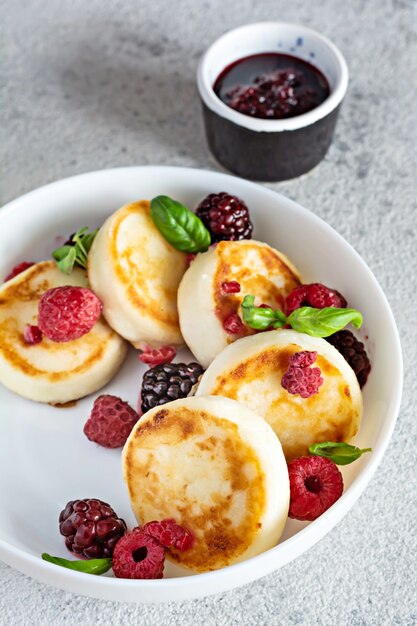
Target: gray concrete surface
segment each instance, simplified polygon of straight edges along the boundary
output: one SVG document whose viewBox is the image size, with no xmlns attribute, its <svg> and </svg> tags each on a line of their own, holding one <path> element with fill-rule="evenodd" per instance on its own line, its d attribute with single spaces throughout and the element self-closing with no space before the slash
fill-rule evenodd
<svg viewBox="0 0 417 626">
<path fill-rule="evenodd" d="M 49 181 L 94 169 L 133 164 L 164 164 L 219 169 L 206 149 L 194 79 L 197 61 L 205 47 L 227 29 L 252 21 L 273 19 L 300 22 L 317 29 L 335 41 L 343 51 L 350 67 L 351 83 L 332 147 L 324 162 L 309 175 L 293 181 L 270 186 L 300 202 L 333 225 L 364 257 L 385 290 L 399 325 L 405 353 L 405 390 L 401 412 L 389 449 L 369 488 L 346 518 L 315 547 L 283 569 L 251 585 L 229 593 L 187 603 L 156 606 L 127 605 L 98 601 L 52 589 L 0 564 L 0 624 L 5 626 L 118 625 L 198 626 L 261 625 L 412 625 L 417 623 L 416 579 L 416 432 L 417 325 L 415 319 L 417 254 L 416 165 L 417 88 L 416 3 L 412 0 L 292 0 L 239 0 L 115 0 L 109 1 L 1 0 L 1 204 Z"/>
</svg>

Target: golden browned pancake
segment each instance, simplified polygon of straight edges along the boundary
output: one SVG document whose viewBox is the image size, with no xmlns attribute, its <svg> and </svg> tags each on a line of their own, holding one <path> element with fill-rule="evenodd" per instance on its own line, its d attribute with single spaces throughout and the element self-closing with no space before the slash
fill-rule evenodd
<svg viewBox="0 0 417 626">
<path fill-rule="evenodd" d="M 289 495 L 288 472 L 279 441 L 264 420 L 248 409 L 229 399 L 214 397 L 193 397 L 172 402 L 150 410 L 137 423 L 123 449 L 123 468 L 133 510 L 139 523 L 170 518 L 193 531 L 196 540 L 193 548 L 184 552 L 171 550 L 170 558 L 182 566 L 197 572 L 212 570 L 246 559 L 274 546 L 280 537 L 287 518 Z"/>
<path fill-rule="evenodd" d="M 178 291 L 178 306 L 182 333 L 187 344 L 197 359 L 206 367 L 228 345 L 240 337 L 253 334 L 253 330 L 247 326 L 242 326 L 241 331 L 236 334 L 227 334 L 223 324 L 230 315 L 236 314 L 241 317 L 241 304 L 246 294 L 254 294 L 257 304 L 263 303 L 275 308 L 284 309 L 286 296 L 300 284 L 300 278 L 297 270 L 285 256 L 264 243 L 252 240 L 241 241 L 222 241 L 206 252 L 198 255 L 184 275 Z M 223 284 L 235 281 L 240 284 L 240 293 L 225 293 Z"/>
<path fill-rule="evenodd" d="M 98 321 L 90 332 L 76 340 L 63 343 L 52 342 L 45 337 L 37 345 L 26 345 L 23 337 L 26 324 L 37 325 L 38 303 L 42 295 L 49 289 L 65 285 L 88 286 L 86 272 L 76 267 L 69 276 L 59 271 L 53 261 L 45 261 L 31 267 L 0 287 L 0 382 L 13 391 L 29 399 L 52 403 L 65 403 L 84 396 L 95 391 L 107 383 L 117 371 L 124 359 L 126 353 L 127 345 L 102 319 Z"/>
<path fill-rule="evenodd" d="M 213 362 L 202 377 L 197 390 L 197 395 L 220 395 L 234 399 L 263 416 L 280 439 L 287 462 L 298 456 L 307 455 L 310 444 L 326 441 L 349 441 L 358 431 L 362 415 L 362 395 L 354 372 L 339 352 L 324 339 L 312 337 L 292 330 L 274 330 L 241 339 L 224 350 Z M 324 381 L 317 394 L 307 398 L 290 394 L 281 384 L 281 380 L 288 368 L 290 359 L 293 354 L 304 350 L 317 352 L 317 359 L 313 366 L 320 368 Z"/>
<path fill-rule="evenodd" d="M 177 345 L 183 343 L 179 325 L 177 307 L 177 289 L 186 267 L 186 255 L 174 249 L 163 237 L 154 224 L 150 215 L 150 203 L 145 199 L 122 207 L 108 218 L 100 229 L 95 239 L 88 257 L 88 277 L 93 289 L 103 303 L 103 313 L 110 326 L 139 349 L 145 345 L 158 346 L 169 344 Z"/>
</svg>

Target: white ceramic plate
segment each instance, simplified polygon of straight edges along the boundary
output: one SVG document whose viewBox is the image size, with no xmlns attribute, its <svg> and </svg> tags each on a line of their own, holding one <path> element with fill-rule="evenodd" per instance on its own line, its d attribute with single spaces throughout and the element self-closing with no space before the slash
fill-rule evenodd
<svg viewBox="0 0 417 626">
<path fill-rule="evenodd" d="M 70 558 L 58 529 L 58 515 L 68 500 L 95 497 L 108 501 L 130 526 L 135 525 L 120 468 L 120 450 L 106 450 L 88 441 L 81 431 L 97 394 L 79 401 L 73 408 L 56 408 L 22 399 L 0 385 L 0 558 L 10 565 L 39 580 L 73 592 L 110 600 L 141 602 L 155 602 L 189 599 L 223 591 L 249 582 L 281 567 L 309 548 L 329 531 L 347 512 L 365 488 L 382 457 L 390 438 L 399 408 L 402 386 L 402 357 L 396 325 L 384 294 L 365 263 L 343 238 L 319 218 L 283 196 L 250 182 L 215 172 L 167 167 L 133 167 L 90 173 L 53 183 L 19 198 L 0 210 L 0 277 L 5 276 L 14 265 L 23 260 L 36 261 L 48 258 L 57 241 L 82 226 L 98 227 L 108 215 L 125 203 L 166 193 L 193 208 L 208 193 L 226 191 L 239 196 L 248 204 L 254 223 L 254 236 L 287 254 L 301 272 L 305 281 L 319 281 L 341 290 L 351 306 L 362 310 L 365 322 L 360 334 L 365 341 L 372 363 L 372 371 L 364 392 L 364 417 L 357 445 L 374 448 L 372 452 L 344 469 L 345 490 L 343 496 L 319 519 L 311 523 L 289 520 L 279 545 L 248 561 L 210 573 L 181 577 L 168 566 L 163 580 L 128 580 L 83 574 L 46 563 L 39 556 L 43 552 Z M 132 351 L 121 370 L 105 389 L 137 405 L 143 367 Z M 190 358 L 185 351 L 179 357 Z"/>
</svg>

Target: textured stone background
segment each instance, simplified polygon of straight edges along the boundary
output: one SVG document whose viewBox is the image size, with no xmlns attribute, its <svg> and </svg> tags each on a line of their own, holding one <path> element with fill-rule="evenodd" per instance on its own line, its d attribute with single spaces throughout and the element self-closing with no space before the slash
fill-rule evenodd
<svg viewBox="0 0 417 626">
<path fill-rule="evenodd" d="M 205 145 L 194 79 L 197 60 L 207 45 L 227 29 L 256 20 L 286 20 L 308 24 L 332 38 L 346 55 L 352 79 L 333 145 L 324 162 L 310 174 L 295 181 L 271 186 L 311 209 L 335 227 L 363 256 L 379 280 L 390 301 L 401 332 L 405 355 L 405 391 L 399 419 L 387 454 L 364 495 L 341 523 L 310 551 L 276 573 L 239 590 L 187 603 L 156 606 L 127 605 L 98 601 L 55 590 L 0 564 L 0 624 L 7 626 L 116 625 L 287 625 L 411 625 L 417 623 L 416 582 L 416 480 L 415 475 L 417 336 L 415 318 L 417 208 L 416 203 L 417 86 L 416 3 L 412 0 L 292 0 L 239 0 L 123 0 L 113 1 L 0 0 L 1 58 L 1 204 L 50 181 L 95 169 L 134 164 L 163 164 L 218 169 Z"/>
</svg>

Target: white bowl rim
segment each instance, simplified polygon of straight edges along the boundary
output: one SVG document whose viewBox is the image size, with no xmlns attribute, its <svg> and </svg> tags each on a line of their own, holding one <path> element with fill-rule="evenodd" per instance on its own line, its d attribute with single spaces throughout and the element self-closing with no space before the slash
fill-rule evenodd
<svg viewBox="0 0 417 626">
<path fill-rule="evenodd" d="M 197 71 L 197 83 L 200 96 L 205 105 L 213 112 L 237 125 L 256 132 L 273 132 L 294 131 L 313 124 L 327 116 L 339 106 L 347 91 L 349 76 L 347 64 L 341 52 L 327 37 L 308 27 L 296 23 L 272 21 L 247 24 L 226 32 L 211 44 L 200 60 Z M 215 48 L 226 39 L 239 33 L 244 34 L 245 30 L 260 29 L 273 26 L 280 28 L 290 27 L 299 29 L 300 35 L 307 34 L 316 38 L 324 44 L 336 62 L 339 74 L 334 88 L 328 97 L 320 105 L 308 112 L 291 118 L 272 120 L 266 120 L 245 115 L 224 104 L 215 93 L 209 77 L 209 69 L 211 57 Z M 269 48 L 264 52 L 271 52 Z M 248 54 L 252 53 L 248 49 Z"/>
<path fill-rule="evenodd" d="M 216 580 L 223 591 L 248 583 L 277 569 L 276 562 L 277 553 L 280 553 L 280 567 L 288 563 L 311 547 L 333 528 L 351 508 L 364 490 L 378 466 L 389 443 L 397 418 L 401 402 L 403 382 L 403 360 L 398 330 L 390 306 L 380 285 L 363 259 L 349 243 L 325 221 L 296 202 L 279 193 L 248 180 L 239 179 L 239 183 L 249 188 L 259 188 L 273 199 L 280 200 L 301 216 L 306 217 L 327 230 L 356 256 L 364 272 L 369 275 L 386 306 L 385 312 L 392 323 L 390 329 L 395 345 L 395 351 L 392 355 L 392 372 L 395 390 L 388 409 L 389 418 L 385 422 L 373 451 L 366 465 L 336 503 L 316 520 L 282 543 L 259 555 L 247 560 L 215 571 L 194 575 L 156 580 L 132 580 L 95 576 L 55 566 L 0 538 L 0 558 L 7 564 L 43 582 L 76 593 L 109 600 L 109 588 L 116 589 L 120 601 L 147 602 L 155 601 L 142 596 L 142 592 L 153 590 L 159 602 L 172 601 L 172 595 L 164 599 L 161 594 L 165 591 L 177 594 L 176 601 L 206 596 L 217 591 L 210 591 L 210 583 Z M 176 173 L 180 170 L 197 177 L 202 171 L 216 179 L 222 178 L 226 183 L 239 177 L 214 171 L 185 167 L 144 165 L 114 168 L 93 171 L 65 178 L 42 186 L 19 197 L 0 208 L 0 218 L 37 197 L 47 194 L 55 189 L 96 177 L 142 171 L 157 170 L 163 180 L 164 173 Z M 131 599 L 136 591 L 139 597 Z"/>
</svg>

